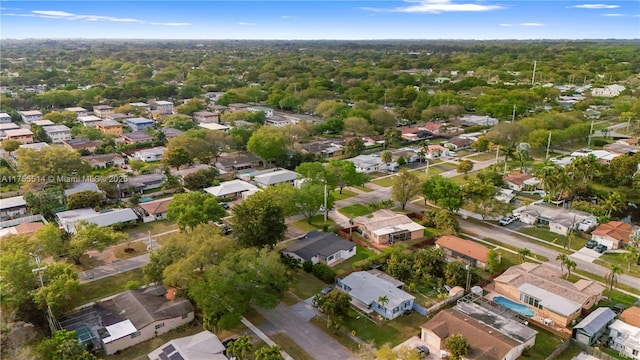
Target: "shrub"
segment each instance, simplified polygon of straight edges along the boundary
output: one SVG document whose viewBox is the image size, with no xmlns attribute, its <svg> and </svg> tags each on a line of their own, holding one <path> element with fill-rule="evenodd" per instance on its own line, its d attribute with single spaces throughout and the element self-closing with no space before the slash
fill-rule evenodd
<svg viewBox="0 0 640 360">
<path fill-rule="evenodd" d="M 330 267 L 324 264 L 319 263 L 312 266 L 313 275 L 326 283 L 330 284 L 335 283 L 336 271 Z"/>
<path fill-rule="evenodd" d="M 141 285 L 139 281 L 133 280 L 129 281 L 128 281 L 125 286 L 125 289 L 130 290 L 134 290 L 140 288 Z"/>
<path fill-rule="evenodd" d="M 313 270 L 313 264 L 311 260 L 305 260 L 302 264 L 303 270 L 308 273 L 311 273 Z"/>
</svg>

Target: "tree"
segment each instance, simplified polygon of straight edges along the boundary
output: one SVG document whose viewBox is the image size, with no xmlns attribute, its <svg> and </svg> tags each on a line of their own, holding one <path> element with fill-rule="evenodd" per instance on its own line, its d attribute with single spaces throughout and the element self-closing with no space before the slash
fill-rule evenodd
<svg viewBox="0 0 640 360">
<path fill-rule="evenodd" d="M 175 146 L 167 149 L 163 155 L 164 162 L 169 166 L 174 166 L 178 171 L 181 165 L 193 165 L 193 158 L 187 149 L 183 146 Z"/>
<path fill-rule="evenodd" d="M 255 355 L 255 360 L 284 360 L 284 358 L 281 354 L 282 348 L 278 345 L 274 345 L 272 346 L 268 346 L 262 347 L 256 350 Z"/>
<path fill-rule="evenodd" d="M 189 100 L 185 103 L 184 104 L 177 107 L 176 110 L 179 114 L 181 114 L 189 116 L 193 115 L 194 112 L 200 111 L 205 109 L 205 105 L 201 100 L 197 99 L 193 99 Z"/>
<path fill-rule="evenodd" d="M 462 356 L 466 355 L 468 350 L 469 346 L 466 340 L 462 335 L 458 334 L 453 334 L 445 339 L 444 346 L 450 354 L 453 360 L 458 360 L 462 359 Z"/>
<path fill-rule="evenodd" d="M 616 264 L 612 264 L 611 263 L 609 272 L 605 275 L 605 280 L 606 284 L 609 288 L 609 292 L 610 296 L 613 288 L 617 283 L 618 277 L 618 275 L 622 273 L 622 270 L 620 266 Z"/>
<path fill-rule="evenodd" d="M 401 139 L 402 132 L 399 130 L 394 128 L 390 128 L 385 130 L 384 129 L 383 137 L 386 146 L 389 147 L 393 147 L 397 146 Z"/>
<path fill-rule="evenodd" d="M 490 273 L 492 274 L 497 272 L 499 268 L 501 262 L 501 258 L 499 254 L 493 249 L 490 249 L 487 256 L 487 261 L 486 270 Z"/>
<path fill-rule="evenodd" d="M 470 145 L 475 150 L 479 152 L 484 152 L 488 150 L 489 148 L 490 143 L 488 139 L 486 137 L 482 136 Z"/>
<path fill-rule="evenodd" d="M 92 167 L 83 159 L 77 151 L 62 146 L 58 147 L 49 147 L 37 150 L 26 148 L 20 148 L 17 150 L 18 156 L 18 173 L 34 180 L 26 183 L 29 188 L 42 187 L 48 185 L 57 184 L 65 188 L 69 187 L 73 182 L 68 179 L 87 175 Z"/>
<path fill-rule="evenodd" d="M 469 172 L 473 170 L 474 165 L 472 161 L 468 160 L 465 159 L 460 161 L 456 169 L 457 173 L 464 173 L 465 177 L 466 177 Z"/>
<path fill-rule="evenodd" d="M 570 278 L 571 276 L 571 271 L 573 270 L 577 267 L 577 263 L 574 261 L 570 259 L 568 259 L 565 261 L 565 265 L 567 269 L 567 278 Z"/>
<path fill-rule="evenodd" d="M 401 204 L 402 210 L 404 210 L 408 202 L 414 197 L 420 193 L 421 187 L 420 180 L 417 174 L 403 169 L 398 175 L 394 176 L 391 192 L 391 198 Z"/>
<path fill-rule="evenodd" d="M 434 219 L 434 224 L 436 228 L 446 235 L 454 235 L 458 233 L 459 227 L 454 213 L 446 209 L 442 209 L 437 212 Z"/>
<path fill-rule="evenodd" d="M 347 316 L 350 308 L 352 299 L 350 295 L 338 289 L 334 289 L 321 297 L 318 302 L 319 307 L 327 317 L 327 327 L 336 330 L 341 326 L 345 316 Z"/>
<path fill-rule="evenodd" d="M 395 127 L 397 123 L 397 119 L 394 114 L 386 110 L 379 108 L 371 111 L 370 115 L 372 123 L 380 133 L 385 130 L 383 129 L 387 129 Z"/>
<path fill-rule="evenodd" d="M 389 168 L 389 164 L 393 161 L 393 156 L 392 152 L 388 150 L 385 150 L 380 153 L 380 158 L 382 162 L 386 164 L 386 169 L 388 172 Z"/>
<path fill-rule="evenodd" d="M 336 185 L 339 189 L 339 193 L 342 194 L 343 188 L 349 186 L 362 186 L 368 182 L 369 178 L 366 174 L 357 172 L 354 162 L 343 160 L 334 160 L 327 165 L 327 169 L 333 173 L 336 181 Z"/>
<path fill-rule="evenodd" d="M 420 250 L 414 254 L 413 270 L 416 277 L 428 280 L 431 278 L 438 279 L 442 279 L 444 276 L 444 270 L 447 263 L 446 253 L 440 248 L 433 247 Z"/>
<path fill-rule="evenodd" d="M 601 204 L 602 208 L 606 210 L 606 216 L 609 217 L 611 216 L 612 212 L 622 210 L 625 205 L 621 195 L 617 192 L 611 192 L 602 200 Z"/>
<path fill-rule="evenodd" d="M 564 273 L 564 266 L 569 259 L 567 255 L 563 253 L 557 254 L 556 261 L 560 261 L 561 273 Z"/>
<path fill-rule="evenodd" d="M 43 280 L 44 286 L 39 288 L 34 295 L 37 304 L 43 309 L 50 308 L 53 314 L 60 316 L 65 314 L 80 304 L 82 289 L 78 279 L 78 275 L 73 265 L 68 263 L 51 263 L 43 272 Z"/>
<path fill-rule="evenodd" d="M 202 169 L 187 175 L 183 178 L 184 185 L 187 189 L 192 190 L 200 190 L 206 187 L 212 186 L 214 182 L 217 178 L 219 173 L 217 169 L 213 167 L 207 167 L 209 168 Z"/>
<path fill-rule="evenodd" d="M 348 157 L 353 157 L 361 154 L 362 152 L 365 148 L 364 143 L 360 138 L 356 137 L 354 137 L 347 141 L 343 147 L 344 154 Z"/>
<path fill-rule="evenodd" d="M 295 192 L 291 201 L 294 206 L 305 218 L 310 225 L 312 219 L 325 204 L 325 196 L 326 198 L 326 207 L 325 211 L 333 207 L 334 200 L 333 195 L 329 192 L 325 193 L 325 188 L 323 185 L 315 184 L 305 184 Z"/>
<path fill-rule="evenodd" d="M 34 233 L 32 238 L 36 241 L 43 254 L 56 257 L 65 253 L 67 244 L 59 228 L 53 222 L 49 222 L 43 227 L 39 229 Z"/>
<path fill-rule="evenodd" d="M 234 231 L 237 241 L 243 246 L 255 246 L 259 247 L 268 246 L 274 246 L 276 243 L 284 238 L 287 227 L 285 223 L 285 209 L 280 203 L 273 201 L 273 197 L 268 193 L 258 192 L 234 207 L 232 222 L 234 225 Z M 269 228 L 269 232 L 264 230 Z"/>
<path fill-rule="evenodd" d="M 14 251 L 8 251 L 5 244 L 3 246 L 3 250 L 0 254 L 0 297 L 4 308 L 15 312 L 24 319 L 29 312 L 35 310 L 35 306 L 31 308 L 33 301 L 32 294 L 38 286 L 36 278 L 31 270 L 36 267 L 32 257 L 23 249 L 19 248 Z M 6 243 L 7 239 L 3 239 L 3 243 Z"/>
<path fill-rule="evenodd" d="M 246 353 L 251 351 L 251 349 L 253 346 L 251 342 L 251 338 L 248 334 L 244 334 L 229 343 L 227 350 L 230 354 L 241 360 L 245 359 Z"/>
<path fill-rule="evenodd" d="M 421 357 L 417 350 L 411 348 L 407 346 L 403 346 L 398 349 L 393 350 L 389 344 L 386 344 L 381 347 L 375 353 L 375 360 L 420 360 Z M 363 357 L 363 359 L 374 359 L 373 355 L 369 355 L 369 357 Z"/>
<path fill-rule="evenodd" d="M 36 347 L 36 351 L 42 359 L 49 360 L 97 360 L 97 358 L 86 350 L 78 340 L 75 331 L 60 330 L 55 332 L 51 338 L 47 338 L 40 342 Z"/>
<path fill-rule="evenodd" d="M 197 226 L 201 224 L 205 224 L 211 221 L 219 221 L 226 213 L 224 209 L 215 198 L 208 194 L 194 191 L 182 194 L 178 194 L 174 195 L 173 199 L 167 206 L 167 218 L 172 221 L 176 222 L 181 231 L 192 230 Z"/>
<path fill-rule="evenodd" d="M 513 207 L 509 204 L 501 201 L 493 197 L 484 199 L 469 200 L 467 209 L 475 213 L 480 215 L 482 219 L 491 218 L 496 218 L 508 215 L 512 213 Z"/>
<path fill-rule="evenodd" d="M 531 155 L 530 154 L 531 150 L 531 146 L 527 143 L 520 143 L 518 146 L 517 151 L 516 153 L 521 166 L 520 167 L 520 171 L 524 173 L 524 166 L 526 161 L 531 159 Z"/>
<path fill-rule="evenodd" d="M 640 259 L 640 254 L 637 249 L 633 246 L 629 245 L 626 250 L 627 251 L 623 254 L 623 258 L 627 264 L 627 272 L 631 272 L 631 264 L 633 263 L 637 265 Z"/>
<path fill-rule="evenodd" d="M 125 239 L 127 235 L 123 233 L 115 231 L 111 228 L 107 227 L 99 227 L 96 223 L 80 222 L 75 225 L 76 232 L 72 237 L 69 243 L 69 257 L 74 260 L 76 264 L 80 264 L 80 257 L 88 250 L 94 248 L 103 251 L 109 246 L 117 243 Z"/>
<path fill-rule="evenodd" d="M 182 131 L 186 131 L 192 129 L 198 128 L 198 124 L 192 120 L 188 117 L 183 115 L 174 115 L 176 116 L 171 116 L 167 118 L 163 121 L 163 128 L 172 128 L 177 129 Z"/>
<path fill-rule="evenodd" d="M 429 200 L 434 202 L 434 203 L 451 211 L 456 211 L 463 205 L 463 199 L 460 193 L 460 187 L 452 180 L 439 175 L 433 175 L 425 180 L 422 185 L 422 193 L 425 199 L 425 203 Z"/>
<path fill-rule="evenodd" d="M 260 157 L 266 161 L 271 162 L 280 157 L 286 154 L 287 150 L 286 141 L 281 131 L 275 127 L 269 126 L 262 126 L 253 133 L 247 144 L 247 150 Z"/>
<path fill-rule="evenodd" d="M 67 209 L 71 210 L 72 209 L 84 208 L 88 207 L 93 208 L 99 205 L 105 198 L 103 194 L 99 192 L 88 190 L 84 190 L 72 194 L 68 196 L 66 201 L 67 205 Z"/>
<path fill-rule="evenodd" d="M 366 119 L 358 116 L 353 116 L 345 119 L 344 122 L 344 130 L 343 130 L 346 135 L 350 135 L 358 137 L 370 135 L 374 133 L 373 125 L 372 127 Z"/>
<path fill-rule="evenodd" d="M 319 162 L 303 162 L 295 168 L 295 172 L 299 173 L 301 178 L 307 183 L 320 184 L 327 184 L 329 188 L 333 188 L 337 185 L 335 177 L 335 173 L 328 167 Z"/>
<path fill-rule="evenodd" d="M 21 144 L 22 143 L 17 140 L 13 139 L 6 139 L 2 141 L 2 144 L 3 150 L 7 152 L 11 155 L 11 153 L 19 148 Z"/>
<path fill-rule="evenodd" d="M 526 261 L 527 257 L 530 257 L 532 253 L 528 248 L 518 249 L 518 254 L 520 258 L 521 263 L 523 263 Z"/>
</svg>

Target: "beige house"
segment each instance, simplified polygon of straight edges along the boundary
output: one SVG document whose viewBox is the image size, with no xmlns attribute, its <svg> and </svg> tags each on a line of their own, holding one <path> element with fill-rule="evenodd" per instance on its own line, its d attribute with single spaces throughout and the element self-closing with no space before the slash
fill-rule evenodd
<svg viewBox="0 0 640 360">
<path fill-rule="evenodd" d="M 364 237 L 377 244 L 388 245 L 401 241 L 418 239 L 424 236 L 424 227 L 403 214 L 396 213 L 390 210 L 378 210 L 372 214 L 358 217 L 353 219 L 353 223 L 363 235 Z"/>
<path fill-rule="evenodd" d="M 165 198 L 138 204 L 143 212 L 143 222 L 150 222 L 158 220 L 163 220 L 167 218 L 167 207 L 169 203 L 173 200 L 173 197 Z"/>
<path fill-rule="evenodd" d="M 509 268 L 501 275 L 493 280 L 496 292 L 514 301 L 528 305 L 543 322 L 552 322 L 559 326 L 566 326 L 579 316 L 583 310 L 587 310 L 593 307 L 600 298 L 604 288 L 593 281 L 582 279 L 574 283 L 564 279 L 561 271 L 550 264 L 523 263 Z"/>
<path fill-rule="evenodd" d="M 5 138 L 8 139 L 18 140 L 21 144 L 29 144 L 33 143 L 33 132 L 28 129 L 20 128 L 18 129 L 4 130 Z"/>
<path fill-rule="evenodd" d="M 105 121 L 96 122 L 95 125 L 98 130 L 105 134 L 111 134 L 119 136 L 123 133 L 123 124 L 120 123 L 116 121 L 110 120 L 103 120 Z"/>
</svg>

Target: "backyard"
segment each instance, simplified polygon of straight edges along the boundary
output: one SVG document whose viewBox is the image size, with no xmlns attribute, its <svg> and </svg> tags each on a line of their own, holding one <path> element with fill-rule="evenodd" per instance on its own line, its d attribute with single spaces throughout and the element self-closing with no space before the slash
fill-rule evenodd
<svg viewBox="0 0 640 360">
<path fill-rule="evenodd" d="M 538 332 L 534 346 L 530 348 L 526 348 L 519 359 L 538 360 L 544 360 L 556 349 L 562 344 L 563 340 L 560 338 L 548 332 L 539 329 L 535 329 L 539 331 Z"/>
<path fill-rule="evenodd" d="M 356 245 L 356 255 L 338 264 L 334 267 L 338 275 L 350 272 L 354 270 L 353 265 L 357 262 L 368 258 L 375 255 L 374 252 L 359 245 Z"/>
<path fill-rule="evenodd" d="M 94 281 L 82 284 L 82 292 L 81 303 L 83 304 L 101 299 L 108 296 L 127 290 L 126 287 L 128 283 L 135 281 L 140 285 L 144 284 L 142 269 L 136 269 Z"/>
</svg>

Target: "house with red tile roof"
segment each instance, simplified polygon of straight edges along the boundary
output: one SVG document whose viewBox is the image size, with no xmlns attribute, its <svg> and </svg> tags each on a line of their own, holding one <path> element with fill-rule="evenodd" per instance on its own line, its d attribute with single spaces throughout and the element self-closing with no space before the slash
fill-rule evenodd
<svg viewBox="0 0 640 360">
<path fill-rule="evenodd" d="M 143 222 L 150 222 L 158 220 L 163 220 L 167 218 L 167 207 L 169 203 L 173 200 L 173 197 L 165 198 L 138 204 L 143 212 Z"/>
<path fill-rule="evenodd" d="M 507 186 L 511 189 L 516 191 L 531 190 L 535 189 L 540 182 L 539 180 L 532 175 L 519 173 L 511 173 L 505 176 L 504 176 L 503 180 Z"/>
<path fill-rule="evenodd" d="M 630 236 L 632 233 L 632 225 L 618 221 L 611 221 L 608 223 L 601 224 L 591 233 L 592 239 L 600 244 L 607 246 L 608 249 L 617 249 L 623 247 L 625 243 L 630 242 Z"/>
<path fill-rule="evenodd" d="M 444 250 L 444 251 L 450 259 L 459 260 L 470 265 L 484 269 L 488 261 L 489 248 L 481 244 L 454 236 L 446 235 L 436 240 L 435 245 Z"/>
</svg>

